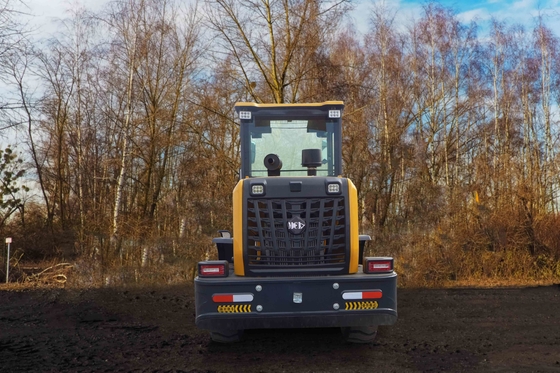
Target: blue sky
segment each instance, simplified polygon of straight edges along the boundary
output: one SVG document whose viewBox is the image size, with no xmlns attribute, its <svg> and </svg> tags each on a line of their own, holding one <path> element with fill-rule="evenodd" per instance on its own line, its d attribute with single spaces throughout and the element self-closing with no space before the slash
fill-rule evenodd
<svg viewBox="0 0 560 373">
<path fill-rule="evenodd" d="M 438 3 L 455 10 L 460 20 L 467 23 L 475 19 L 483 31 L 492 17 L 505 22 L 509 25 L 521 24 L 531 29 L 539 12 L 543 15 L 546 23 L 554 32 L 556 36 L 560 38 L 560 0 L 462 0 L 442 0 Z M 22 0 L 29 8 L 22 9 L 35 15 L 32 25 L 36 30 L 36 35 L 40 38 L 47 38 L 57 30 L 57 25 L 52 20 L 67 17 L 67 10 L 80 5 L 92 10 L 99 10 L 110 0 Z M 426 2 L 422 0 L 352 0 L 356 8 L 352 15 L 354 22 L 359 30 L 363 32 L 367 31 L 371 9 L 378 3 L 382 2 L 393 9 L 397 9 L 395 25 L 404 27 L 414 19 L 418 19 L 422 13 L 422 6 Z M 191 2 L 196 0 L 181 0 Z"/>
<path fill-rule="evenodd" d="M 450 7 L 456 11 L 460 20 L 464 22 L 469 22 L 476 19 L 478 23 L 482 26 L 493 17 L 504 21 L 508 24 L 520 23 L 530 28 L 534 23 L 534 19 L 540 12 L 545 15 L 546 23 L 556 31 L 556 35 L 560 35 L 560 0 L 442 0 L 438 2 L 445 6 Z M 352 14 L 360 31 L 367 30 L 368 19 L 372 8 L 376 3 L 384 2 L 389 7 L 398 9 L 397 21 L 402 25 L 414 18 L 418 18 L 421 13 L 421 8 L 425 1 L 421 0 L 352 0 L 356 7 L 356 11 Z M 23 0 L 37 17 L 37 23 L 46 24 L 54 18 L 63 18 L 67 9 L 80 4 L 94 10 L 100 9 L 108 0 Z M 53 24 L 44 26 L 46 32 L 53 30 Z"/>
<path fill-rule="evenodd" d="M 451 0 L 440 0 L 439 3 L 454 10 L 461 21 L 467 23 L 475 20 L 483 29 L 493 17 L 510 25 L 521 24 L 531 29 L 534 24 L 534 20 L 541 12 L 547 25 L 555 31 L 556 35 L 560 37 L 560 0 L 475 0 L 471 1 Z M 420 0 L 355 0 L 358 8 L 354 13 L 354 17 L 360 30 L 364 32 L 371 9 L 378 3 L 384 3 L 392 9 L 398 9 L 396 22 L 403 25 L 415 18 L 419 18 L 422 13 L 422 5 L 427 2 Z"/>
<path fill-rule="evenodd" d="M 469 21 L 474 18 L 478 18 L 482 21 L 486 21 L 493 17 L 512 23 L 521 23 L 529 26 L 540 13 L 545 16 L 555 18 L 557 23 L 560 13 L 560 5 L 558 0 L 498 0 L 476 1 L 453 1 L 445 0 L 440 3 L 456 10 L 460 18 L 464 21 Z"/>
</svg>

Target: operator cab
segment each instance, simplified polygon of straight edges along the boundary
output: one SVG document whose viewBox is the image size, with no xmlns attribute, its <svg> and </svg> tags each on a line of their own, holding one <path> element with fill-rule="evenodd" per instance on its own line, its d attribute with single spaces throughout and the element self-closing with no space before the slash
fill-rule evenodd
<svg viewBox="0 0 560 373">
<path fill-rule="evenodd" d="M 240 121 L 241 151 L 241 178 L 250 177 L 285 176 L 313 176 L 334 177 L 342 175 L 341 132 L 341 119 L 344 106 L 341 101 L 331 101 L 318 104 L 291 104 L 287 105 L 244 103 L 237 103 L 235 107 Z"/>
</svg>

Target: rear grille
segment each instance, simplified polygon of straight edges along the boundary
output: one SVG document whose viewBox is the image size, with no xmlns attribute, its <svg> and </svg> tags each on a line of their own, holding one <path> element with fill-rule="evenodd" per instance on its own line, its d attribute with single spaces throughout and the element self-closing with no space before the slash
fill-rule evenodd
<svg viewBox="0 0 560 373">
<path fill-rule="evenodd" d="M 267 270 L 285 270 L 293 272 L 308 268 L 333 270 L 338 273 L 344 266 L 348 255 L 346 241 L 346 212 L 345 201 L 343 197 L 332 198 L 298 199 L 247 199 L 247 229 L 246 233 L 248 269 L 261 273 Z M 299 217 L 304 221 L 306 226 L 303 232 L 297 235 L 288 231 L 287 222 L 294 217 Z"/>
</svg>

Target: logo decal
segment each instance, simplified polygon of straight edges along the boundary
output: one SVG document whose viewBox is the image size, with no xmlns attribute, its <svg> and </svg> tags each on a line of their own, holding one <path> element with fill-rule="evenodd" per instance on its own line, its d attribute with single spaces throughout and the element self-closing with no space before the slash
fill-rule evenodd
<svg viewBox="0 0 560 373">
<path fill-rule="evenodd" d="M 299 235 L 300 234 L 304 231 L 305 227 L 306 226 L 304 221 L 299 217 L 293 217 L 292 219 L 288 220 L 287 224 L 287 228 L 289 232 L 295 235 Z"/>
</svg>

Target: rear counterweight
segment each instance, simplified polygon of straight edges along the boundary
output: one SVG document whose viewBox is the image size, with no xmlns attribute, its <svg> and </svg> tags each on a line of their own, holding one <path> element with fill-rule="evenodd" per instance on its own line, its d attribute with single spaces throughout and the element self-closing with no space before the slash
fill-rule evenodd
<svg viewBox="0 0 560 373">
<path fill-rule="evenodd" d="M 196 324 L 201 328 L 210 330 L 272 328 L 322 327 L 389 325 L 395 323 L 397 318 L 396 285 L 397 276 L 394 272 L 386 274 L 372 275 L 363 274 L 360 267 L 359 273 L 351 275 L 320 277 L 285 277 L 249 278 L 232 275 L 226 278 L 197 278 L 195 282 L 196 300 Z"/>
</svg>

